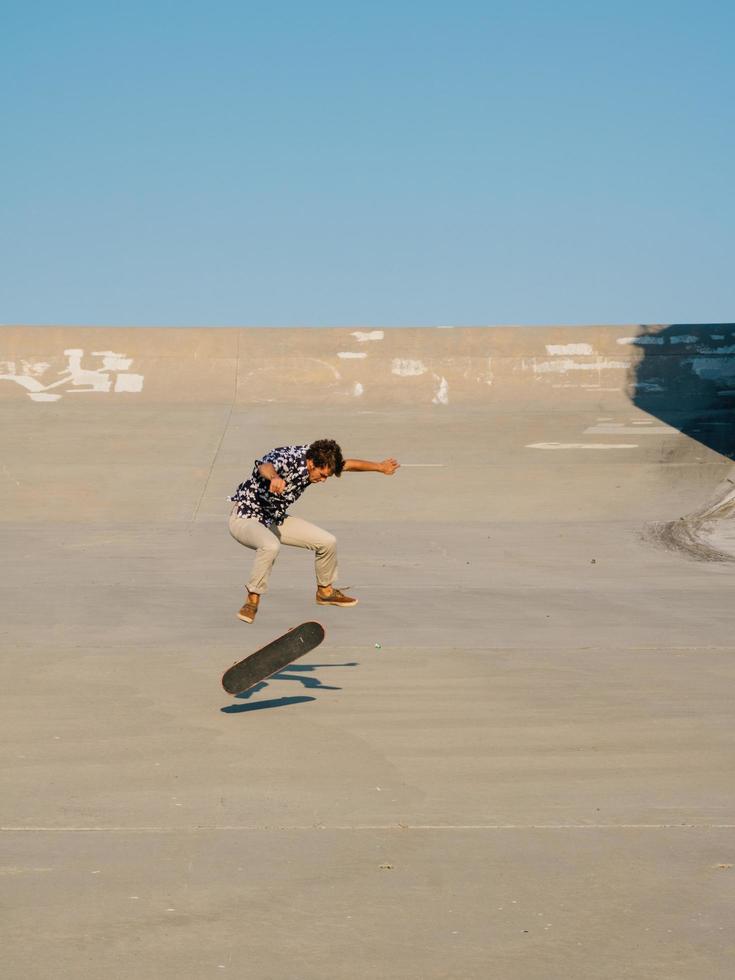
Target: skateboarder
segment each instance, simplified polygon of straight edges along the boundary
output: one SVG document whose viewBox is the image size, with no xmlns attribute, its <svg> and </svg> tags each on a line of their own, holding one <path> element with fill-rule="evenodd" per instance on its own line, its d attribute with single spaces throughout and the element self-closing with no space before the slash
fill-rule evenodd
<svg viewBox="0 0 735 980">
<path fill-rule="evenodd" d="M 282 544 L 309 549 L 315 552 L 315 568 L 317 584 L 316 604 L 345 607 L 357 605 L 358 599 L 346 595 L 334 586 L 337 573 L 336 538 L 330 533 L 300 518 L 287 515 L 287 510 L 311 484 L 323 482 L 333 476 L 341 477 L 342 472 L 378 472 L 388 475 L 394 474 L 399 464 L 393 457 L 377 462 L 355 459 L 344 459 L 339 445 L 333 440 L 322 439 L 307 445 L 286 446 L 274 449 L 255 462 L 251 477 L 240 485 L 230 499 L 233 503 L 229 524 L 230 533 L 240 543 L 256 552 L 247 589 L 247 597 L 237 616 L 245 622 L 252 623 L 256 615 L 261 595 L 267 591 L 270 572 Z"/>
</svg>

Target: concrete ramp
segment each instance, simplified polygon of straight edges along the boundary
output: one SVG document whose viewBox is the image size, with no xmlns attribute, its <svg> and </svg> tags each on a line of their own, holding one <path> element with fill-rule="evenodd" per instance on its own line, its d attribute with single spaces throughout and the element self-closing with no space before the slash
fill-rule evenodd
<svg viewBox="0 0 735 980">
<path fill-rule="evenodd" d="M 735 778 L 732 763 L 735 392 L 735 324 L 608 327 L 373 329 L 118 329 L 7 327 L 0 331 L 2 610 L 3 655 L 0 895 L 6 910 L 0 930 L 6 976 L 25 980 L 113 976 L 122 980 L 190 980 L 230 974 L 275 980 L 487 980 L 698 980 L 731 978 Z M 335 532 L 340 544 L 341 578 L 361 600 L 352 611 L 316 607 L 310 554 L 284 548 L 254 625 L 236 619 L 251 558 L 227 533 L 228 497 L 266 449 L 334 437 L 350 457 L 401 460 L 396 476 L 349 473 L 308 490 L 293 511 Z M 316 618 L 327 628 L 320 650 L 246 696 L 232 699 L 219 686 L 224 669 L 298 622 Z"/>
<path fill-rule="evenodd" d="M 309 441 L 320 433 L 338 438 L 351 453 L 394 452 L 415 468 L 416 491 L 394 500 L 368 502 L 363 519 L 430 519 L 445 509 L 444 491 L 478 520 L 677 518 L 718 496 L 735 448 L 732 421 L 735 398 L 735 332 L 731 326 L 686 326 L 649 328 L 303 329 L 148 329 L 6 328 L 0 336 L 0 397 L 6 422 L 3 439 L 3 520 L 28 519 L 99 521 L 140 520 L 184 521 L 222 518 L 224 499 L 257 455 L 273 442 Z M 53 473 L 53 494 L 46 482 Z"/>
</svg>

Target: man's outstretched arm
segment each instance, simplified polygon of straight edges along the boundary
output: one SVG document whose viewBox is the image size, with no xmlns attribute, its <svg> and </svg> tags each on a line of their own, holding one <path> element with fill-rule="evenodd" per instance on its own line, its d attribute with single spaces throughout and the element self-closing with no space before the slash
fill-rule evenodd
<svg viewBox="0 0 735 980">
<path fill-rule="evenodd" d="M 345 459 L 343 468 L 343 472 L 379 472 L 388 475 L 393 475 L 400 465 L 396 459 L 389 458 L 379 462 L 355 459 Z"/>
</svg>

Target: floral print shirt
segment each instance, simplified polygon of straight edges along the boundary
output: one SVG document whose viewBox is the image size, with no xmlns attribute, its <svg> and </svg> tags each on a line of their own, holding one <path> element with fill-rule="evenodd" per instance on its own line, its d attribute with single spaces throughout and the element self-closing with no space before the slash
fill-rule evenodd
<svg viewBox="0 0 735 980">
<path fill-rule="evenodd" d="M 306 461 L 308 445 L 277 447 L 255 462 L 251 477 L 239 485 L 235 492 L 229 499 L 235 504 L 237 516 L 256 519 L 266 526 L 271 524 L 280 525 L 286 519 L 288 507 L 296 501 L 310 484 Z M 282 494 L 272 494 L 269 489 L 270 481 L 259 474 L 258 467 L 265 463 L 271 463 L 286 485 Z"/>
</svg>

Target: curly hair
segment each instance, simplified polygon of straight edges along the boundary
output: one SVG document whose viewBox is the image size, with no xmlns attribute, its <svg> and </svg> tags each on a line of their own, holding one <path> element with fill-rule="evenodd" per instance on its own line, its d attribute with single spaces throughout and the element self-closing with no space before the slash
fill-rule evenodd
<svg viewBox="0 0 735 980">
<path fill-rule="evenodd" d="M 311 460 L 314 465 L 318 467 L 322 467 L 327 466 L 336 477 L 340 477 L 342 471 L 344 466 L 344 461 L 341 449 L 336 441 L 328 439 L 322 439 L 314 442 L 310 445 L 306 455 L 306 458 Z"/>
</svg>

